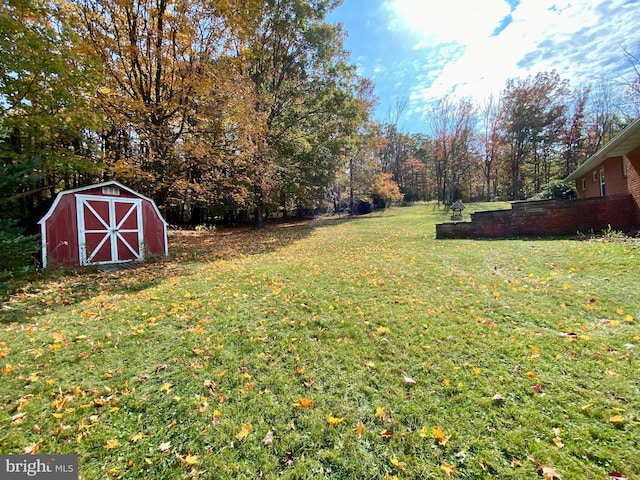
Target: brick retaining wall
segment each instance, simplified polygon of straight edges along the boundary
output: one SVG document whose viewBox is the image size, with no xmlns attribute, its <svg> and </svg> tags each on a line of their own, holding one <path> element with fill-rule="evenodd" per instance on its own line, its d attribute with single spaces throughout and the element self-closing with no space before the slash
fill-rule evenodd
<svg viewBox="0 0 640 480">
<path fill-rule="evenodd" d="M 436 225 L 436 239 L 457 238 L 503 238 L 534 237 L 560 235 L 574 235 L 578 232 L 585 233 L 592 231 L 598 233 L 610 225 L 613 230 L 628 231 L 640 228 L 640 220 L 632 195 L 618 195 L 574 200 L 552 200 L 513 202 L 512 209 L 471 213 L 471 222 L 451 222 Z"/>
</svg>

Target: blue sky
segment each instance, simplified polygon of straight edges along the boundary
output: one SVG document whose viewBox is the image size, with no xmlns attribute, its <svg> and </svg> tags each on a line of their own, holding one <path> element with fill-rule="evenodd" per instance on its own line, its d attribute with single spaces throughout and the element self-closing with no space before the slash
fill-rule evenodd
<svg viewBox="0 0 640 480">
<path fill-rule="evenodd" d="M 409 106 L 397 126 L 406 133 L 428 132 L 424 116 L 425 106 L 451 91 L 457 96 L 471 97 L 480 104 L 492 93 L 496 95 L 504 88 L 507 79 L 522 77 L 554 69 L 575 87 L 603 80 L 622 82 L 634 73 L 623 51 L 624 47 L 636 53 L 640 48 L 640 0 L 343 0 L 343 4 L 330 14 L 329 21 L 342 23 L 348 35 L 344 43 L 361 74 L 374 82 L 380 102 L 376 112 L 376 120 L 389 121 L 389 114 L 397 99 L 407 98 Z"/>
</svg>

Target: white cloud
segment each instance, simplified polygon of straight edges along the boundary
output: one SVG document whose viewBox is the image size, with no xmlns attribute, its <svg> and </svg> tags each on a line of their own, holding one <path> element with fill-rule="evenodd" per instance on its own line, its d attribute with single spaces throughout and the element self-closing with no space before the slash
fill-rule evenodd
<svg viewBox="0 0 640 480">
<path fill-rule="evenodd" d="M 428 0 L 393 0 L 386 5 L 394 12 L 391 23 L 400 32 L 402 25 L 417 37 L 412 50 L 425 54 L 420 71 L 423 84 L 416 83 L 410 97 L 416 111 L 420 104 L 442 96 L 452 90 L 459 96 L 470 96 L 480 100 L 503 89 L 508 78 L 522 77 L 554 69 L 564 78 L 573 79 L 579 71 L 582 75 L 595 68 L 604 48 L 620 48 L 624 38 L 634 38 L 634 22 L 617 22 L 615 16 L 602 17 L 597 5 L 619 15 L 632 15 L 632 9 L 622 0 L 591 0 L 576 2 L 564 0 L 522 0 L 512 12 L 506 2 L 499 0 Z M 452 42 L 461 47 L 463 54 L 447 57 L 452 49 L 442 49 L 444 42 Z M 435 61 L 431 54 L 435 48 L 444 56 Z M 511 21 L 502 23 L 505 18 Z"/>
<path fill-rule="evenodd" d="M 640 45 L 637 32 L 638 0 L 453 0 L 345 0 L 338 11 L 346 14 L 343 19 L 353 33 L 349 45 L 356 54 L 359 73 L 372 79 L 376 85 L 376 92 L 380 97 L 380 112 L 384 113 L 397 97 L 409 97 L 411 102 L 406 114 L 419 126 L 420 116 L 432 101 L 451 91 L 458 96 L 469 96 L 480 104 L 492 93 L 498 95 L 510 78 L 520 78 L 555 69 L 562 78 L 571 80 L 575 88 L 591 81 L 616 80 L 633 73 L 622 51 L 624 45 L 635 53 Z"/>
<path fill-rule="evenodd" d="M 423 40 L 428 39 L 436 42 L 441 41 L 452 41 L 465 45 L 491 34 L 505 16 L 509 14 L 509 4 L 504 0 L 391 0 L 385 5 L 391 14 L 389 28 L 396 30 L 408 30 Z"/>
</svg>

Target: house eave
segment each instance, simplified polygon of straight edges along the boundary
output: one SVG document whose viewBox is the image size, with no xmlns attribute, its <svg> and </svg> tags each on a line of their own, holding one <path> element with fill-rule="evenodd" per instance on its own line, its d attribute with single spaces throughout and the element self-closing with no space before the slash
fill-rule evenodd
<svg viewBox="0 0 640 480">
<path fill-rule="evenodd" d="M 640 117 L 633 122 L 597 152 L 580 165 L 576 170 L 564 179 L 564 182 L 572 182 L 584 176 L 595 168 L 601 163 L 608 158 L 625 155 L 637 147 L 640 143 Z"/>
</svg>

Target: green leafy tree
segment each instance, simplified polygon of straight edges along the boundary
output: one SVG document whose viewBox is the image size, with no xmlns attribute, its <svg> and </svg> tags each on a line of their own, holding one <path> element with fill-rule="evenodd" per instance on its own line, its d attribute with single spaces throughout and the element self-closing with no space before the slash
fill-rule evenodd
<svg viewBox="0 0 640 480">
<path fill-rule="evenodd" d="M 503 106 L 500 129 L 507 152 L 504 165 L 507 176 L 509 197 L 514 200 L 524 198 L 539 191 L 546 179 L 542 168 L 543 162 L 549 161 L 549 156 L 554 155 L 560 139 L 560 132 L 564 124 L 569 82 L 561 79 L 557 72 L 540 72 L 533 77 L 509 80 L 502 94 Z"/>
<path fill-rule="evenodd" d="M 343 48 L 341 28 L 325 22 L 326 15 L 339 2 L 324 0 L 269 0 L 264 2 L 260 12 L 261 21 L 253 33 L 242 39 L 237 46 L 241 72 L 253 83 L 254 119 L 260 126 L 254 129 L 254 156 L 248 168 L 253 193 L 254 226 L 261 229 L 267 203 L 286 206 L 288 201 L 305 207 L 330 184 L 340 158 L 340 137 L 346 124 L 341 118 L 348 114 L 353 94 L 354 67 L 348 64 L 347 55 Z"/>
<path fill-rule="evenodd" d="M 0 252 L 3 252 L 0 256 L 0 297 L 4 296 L 11 293 L 15 282 L 34 268 L 36 262 L 33 256 L 38 250 L 40 245 L 37 237 L 31 236 L 24 236 L 22 228 L 17 226 L 15 220 L 0 219 Z"/>
<path fill-rule="evenodd" d="M 77 38 L 71 29 L 72 15 L 68 3 L 33 0 L 7 0 L 2 2 L 0 13 L 0 120 L 4 133 L 0 141 L 0 169 L 4 177 L 0 200 L 0 217 L 22 217 L 33 221 L 42 206 L 62 187 L 75 186 L 98 174 L 100 165 L 95 149 L 93 130 L 99 119 L 89 104 L 96 80 L 96 72 L 92 63 L 80 54 L 77 48 Z"/>
</svg>

